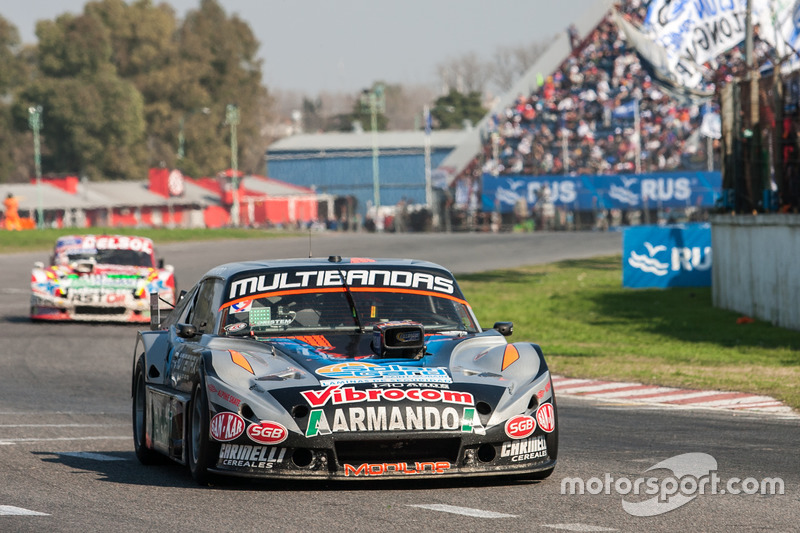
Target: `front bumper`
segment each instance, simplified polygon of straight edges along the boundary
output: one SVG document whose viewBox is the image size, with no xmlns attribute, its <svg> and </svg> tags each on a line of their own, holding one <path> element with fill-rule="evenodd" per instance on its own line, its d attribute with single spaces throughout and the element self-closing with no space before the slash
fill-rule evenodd
<svg viewBox="0 0 800 533">
<path fill-rule="evenodd" d="M 523 476 L 553 470 L 557 461 L 557 432 L 547 433 L 539 430 L 525 439 L 511 439 L 502 432 L 502 428 L 497 428 L 478 439 L 473 435 L 465 436 L 445 434 L 433 437 L 430 433 L 383 436 L 378 434 L 355 438 L 331 440 L 323 446 L 321 441 L 313 440 L 314 447 L 305 447 L 303 441 L 298 444 L 259 445 L 242 439 L 241 444 L 232 442 L 219 443 L 219 457 L 212 471 L 223 475 L 266 478 L 327 479 L 445 478 L 449 477 L 506 475 Z"/>
<path fill-rule="evenodd" d="M 123 322 L 146 323 L 150 320 L 149 304 L 147 300 L 135 298 L 131 295 L 114 295 L 114 299 L 102 298 L 87 302 L 76 302 L 68 299 L 33 293 L 31 297 L 30 308 L 30 319 L 35 320 L 63 321 L 112 322 Z"/>
</svg>

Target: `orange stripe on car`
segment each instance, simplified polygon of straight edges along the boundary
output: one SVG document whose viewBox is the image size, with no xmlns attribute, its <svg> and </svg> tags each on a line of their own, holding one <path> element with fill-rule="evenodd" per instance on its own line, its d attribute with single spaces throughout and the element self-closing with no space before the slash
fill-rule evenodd
<svg viewBox="0 0 800 533">
<path fill-rule="evenodd" d="M 254 374 L 252 367 L 248 361 L 243 354 L 237 351 L 233 350 L 229 350 L 230 354 L 231 354 L 232 362 L 246 370 L 252 374 Z"/>
<path fill-rule="evenodd" d="M 501 371 L 503 371 L 520 358 L 519 352 L 513 344 L 510 344 L 506 346 L 503 356 L 502 366 Z"/>
</svg>

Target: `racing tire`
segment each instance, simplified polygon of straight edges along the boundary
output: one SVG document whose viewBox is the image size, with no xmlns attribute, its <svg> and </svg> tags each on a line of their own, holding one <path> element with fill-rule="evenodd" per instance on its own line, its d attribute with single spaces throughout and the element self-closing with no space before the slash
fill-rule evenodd
<svg viewBox="0 0 800 533">
<path fill-rule="evenodd" d="M 213 467 L 219 452 L 220 445 L 210 440 L 210 423 L 208 401 L 205 385 L 205 379 L 201 376 L 200 381 L 195 385 L 190 405 L 187 411 L 186 440 L 186 460 L 193 478 L 198 484 L 207 485 L 213 480 L 213 475 L 209 472 L 209 468 Z"/>
<path fill-rule="evenodd" d="M 160 462 L 161 456 L 153 450 L 147 447 L 146 437 L 147 419 L 145 378 L 143 360 L 140 358 L 135 368 L 132 395 L 132 413 L 133 435 L 135 455 L 140 462 L 145 465 L 155 464 Z"/>
</svg>

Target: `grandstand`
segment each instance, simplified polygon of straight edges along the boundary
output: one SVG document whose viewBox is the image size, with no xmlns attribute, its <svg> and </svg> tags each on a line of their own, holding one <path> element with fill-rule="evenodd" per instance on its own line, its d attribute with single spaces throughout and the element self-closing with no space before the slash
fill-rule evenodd
<svg viewBox="0 0 800 533">
<path fill-rule="evenodd" d="M 489 112 L 451 153 L 443 160 L 438 169 L 447 175 L 448 185 L 452 185 L 455 179 L 461 176 L 474 159 L 477 154 L 481 153 L 485 141 L 492 129 L 492 118 L 514 104 L 519 95 L 530 95 L 538 89 L 538 79 L 541 73 L 554 73 L 571 53 L 571 46 L 568 34 L 564 31 L 556 35 L 553 42 L 522 77 L 516 81 L 509 91 L 499 97 Z M 585 10 L 575 22 L 574 26 L 579 36 L 589 34 L 609 13 L 615 0 L 598 0 Z"/>
<path fill-rule="evenodd" d="M 588 213 L 590 220 L 613 217 L 620 223 L 702 216 L 715 205 L 720 192 L 719 159 L 713 138 L 701 135 L 704 118 L 716 116 L 718 109 L 710 97 L 702 100 L 687 94 L 679 94 L 664 85 L 630 45 L 615 17 L 639 23 L 646 13 L 646 2 L 632 0 L 616 4 L 609 0 L 599 0 L 581 15 L 571 32 L 563 31 L 529 70 L 452 153 L 442 163 L 438 170 L 445 173 L 456 192 L 456 210 L 466 213 L 463 220 L 474 220 L 479 212 L 501 211 L 505 218 L 527 218 L 537 209 L 538 191 L 546 183 L 550 191 L 568 187 L 578 188 L 590 182 L 573 180 L 564 186 L 564 176 L 609 176 L 606 181 L 592 181 L 593 197 L 579 204 L 554 201 L 563 222 Z M 692 192 L 679 198 L 668 189 L 685 176 Z M 658 182 L 659 194 L 646 194 L 654 189 L 639 179 Z M 624 190 L 627 200 L 620 202 L 614 198 L 614 189 Z M 524 202 L 520 213 L 513 215 L 515 202 Z M 509 176 L 505 185 L 497 185 L 496 177 Z M 522 181 L 528 182 L 524 192 L 517 191 Z M 620 175 L 637 175 L 620 181 Z"/>
</svg>

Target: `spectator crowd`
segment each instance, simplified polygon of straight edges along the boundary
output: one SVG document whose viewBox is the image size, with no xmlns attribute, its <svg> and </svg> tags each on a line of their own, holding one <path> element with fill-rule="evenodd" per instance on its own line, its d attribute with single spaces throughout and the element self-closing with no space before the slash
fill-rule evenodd
<svg viewBox="0 0 800 533">
<path fill-rule="evenodd" d="M 617 25 L 613 14 L 609 13 L 592 31 L 581 37 L 573 24 L 567 30 L 570 39 L 571 53 L 556 71 L 548 75 L 539 75 L 538 86 L 531 94 L 520 94 L 513 105 L 494 115 L 483 140 L 482 153 L 466 167 L 456 182 L 456 206 L 475 216 L 482 174 L 563 175 L 593 175 L 660 172 L 665 171 L 720 169 L 718 140 L 711 142 L 700 134 L 704 113 L 719 113 L 719 108 L 715 98 L 701 98 L 669 88 L 657 80 L 627 40 L 624 32 Z M 740 44 L 714 61 L 700 66 L 704 76 L 703 92 L 713 95 L 716 84 L 725 83 L 742 74 L 744 66 L 744 45 Z M 620 15 L 640 27 L 646 15 L 648 2 L 641 0 L 624 0 L 616 5 Z M 756 62 L 763 65 L 772 51 L 756 34 L 755 51 Z M 638 118 L 639 136 L 635 129 Z"/>
<path fill-rule="evenodd" d="M 576 47 L 560 68 L 544 79 L 538 90 L 529 95 L 519 95 L 515 105 L 494 116 L 494 127 L 484 144 L 486 156 L 482 171 L 486 173 L 539 175 L 558 174 L 610 174 L 663 171 L 690 168 L 707 168 L 706 144 L 701 142 L 697 135 L 704 111 L 703 102 L 677 99 L 656 84 L 611 17 L 607 17 Z M 637 142 L 634 118 L 638 112 L 641 140 Z"/>
</svg>

